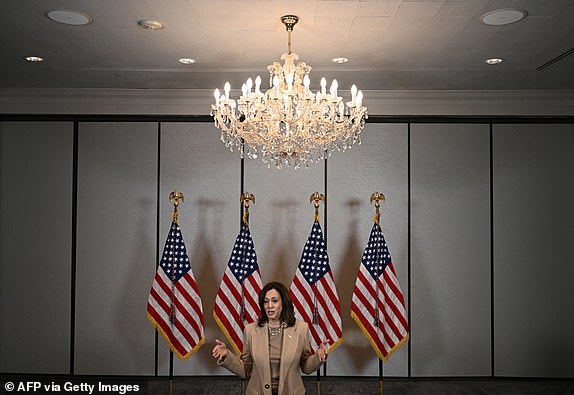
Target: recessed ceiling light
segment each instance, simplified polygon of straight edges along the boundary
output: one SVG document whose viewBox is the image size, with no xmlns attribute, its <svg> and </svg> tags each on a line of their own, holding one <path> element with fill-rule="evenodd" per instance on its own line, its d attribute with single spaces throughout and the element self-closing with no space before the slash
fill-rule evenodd
<svg viewBox="0 0 574 395">
<path fill-rule="evenodd" d="M 88 15 L 80 12 L 69 10 L 52 10 L 45 13 L 46 17 L 56 22 L 69 25 L 86 25 L 92 23 L 93 19 Z"/>
<path fill-rule="evenodd" d="M 503 62 L 505 60 L 501 58 L 491 58 L 489 59 L 485 59 L 484 61 L 486 64 L 493 65 L 499 64 Z"/>
<path fill-rule="evenodd" d="M 331 59 L 331 62 L 339 64 L 346 63 L 350 60 L 349 59 L 344 57 L 336 57 Z"/>
<path fill-rule="evenodd" d="M 487 13 L 482 16 L 481 20 L 484 24 L 496 26 L 509 24 L 517 22 L 523 19 L 528 15 L 527 11 L 522 10 L 518 9 L 499 9 Z"/>
<path fill-rule="evenodd" d="M 180 63 L 188 65 L 188 64 L 192 64 L 196 63 L 196 59 L 190 58 L 180 58 L 179 61 Z"/>
<path fill-rule="evenodd" d="M 140 26 L 148 30 L 161 30 L 165 27 L 164 26 L 161 22 L 153 20 L 140 20 L 138 23 Z"/>
<path fill-rule="evenodd" d="M 45 59 L 41 57 L 33 56 L 28 56 L 24 58 L 24 59 L 29 62 L 43 62 Z"/>
</svg>

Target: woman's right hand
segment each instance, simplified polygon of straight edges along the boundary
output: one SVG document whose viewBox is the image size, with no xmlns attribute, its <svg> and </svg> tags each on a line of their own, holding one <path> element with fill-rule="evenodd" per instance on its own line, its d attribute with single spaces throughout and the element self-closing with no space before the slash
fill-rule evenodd
<svg viewBox="0 0 574 395">
<path fill-rule="evenodd" d="M 225 344 L 226 343 L 224 343 L 217 339 L 215 339 L 215 343 L 216 343 L 215 347 L 213 349 L 212 354 L 214 358 L 221 362 L 225 359 L 228 353 L 228 350 Z"/>
</svg>

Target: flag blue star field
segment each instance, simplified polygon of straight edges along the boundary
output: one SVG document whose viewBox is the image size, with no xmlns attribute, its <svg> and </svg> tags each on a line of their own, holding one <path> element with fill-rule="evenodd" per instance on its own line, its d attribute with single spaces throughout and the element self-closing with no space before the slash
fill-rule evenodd
<svg viewBox="0 0 574 395">
<path fill-rule="evenodd" d="M 311 233 L 307 240 L 290 289 L 290 293 L 295 308 L 296 318 L 304 321 L 309 325 L 311 346 L 312 350 L 316 351 L 321 342 L 328 343 L 329 351 L 331 351 L 343 341 L 340 303 L 331 270 L 321 227 L 316 219 L 312 227 Z"/>
<path fill-rule="evenodd" d="M 391 258 L 380 226 L 376 221 L 373 226 L 367 246 L 363 254 L 361 263 L 352 298 L 351 315 L 370 342 L 381 360 L 387 360 L 392 353 L 408 340 L 409 336 L 404 300 Z"/>
<path fill-rule="evenodd" d="M 204 329 L 204 319 L 201 298 L 189 261 L 181 230 L 178 224 L 174 221 L 171 225 L 167 238 L 160 263 L 157 269 L 150 293 L 147 306 L 147 317 L 162 334 L 167 341 L 172 351 L 181 359 L 187 359 L 205 342 Z"/>
<path fill-rule="evenodd" d="M 240 354 L 243 349 L 243 332 L 246 325 L 258 319 L 260 312 L 258 301 L 259 294 L 262 288 L 262 282 L 256 254 L 248 225 L 243 222 L 239 233 L 237 237 L 216 297 L 213 316 L 220 328 L 224 333 L 236 352 Z"/>
</svg>

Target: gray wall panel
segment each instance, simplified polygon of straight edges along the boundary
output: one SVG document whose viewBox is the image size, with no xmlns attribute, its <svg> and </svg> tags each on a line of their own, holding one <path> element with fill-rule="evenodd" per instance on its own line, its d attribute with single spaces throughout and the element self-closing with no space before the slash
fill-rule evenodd
<svg viewBox="0 0 574 395">
<path fill-rule="evenodd" d="M 69 374 L 70 332 L 70 291 L 72 200 L 73 138 L 73 124 L 69 122 L 2 122 L 0 126 L 0 213 L 0 371 L 4 372 Z"/>
<path fill-rule="evenodd" d="M 160 251 L 163 247 L 171 221 L 173 205 L 168 198 L 170 191 L 175 190 L 183 192 L 186 200 L 179 206 L 179 220 L 194 275 L 198 284 L 202 300 L 205 323 L 206 344 L 202 346 L 186 361 L 180 361 L 174 357 L 174 375 L 202 375 L 229 374 L 227 370 L 217 366 L 211 354 L 214 343 L 214 338 L 225 339 L 212 316 L 216 293 L 218 289 L 239 229 L 240 203 L 240 159 L 236 152 L 230 152 L 220 140 L 220 132 L 210 123 L 163 123 L 161 138 L 160 225 Z M 169 351 L 166 340 L 160 335 L 159 340 L 159 364 L 160 374 L 169 374 Z M 150 286 L 152 278 L 150 274 Z"/>
<path fill-rule="evenodd" d="M 377 356 L 350 316 L 350 301 L 361 256 L 371 228 L 374 206 L 368 203 L 371 192 L 382 191 L 388 199 L 382 205 L 382 226 L 407 304 L 411 309 L 411 376 L 489 376 L 491 372 L 491 346 L 494 342 L 494 376 L 574 378 L 574 297 L 574 245 L 574 126 L 570 124 L 494 124 L 493 146 L 494 274 L 491 270 L 489 124 L 410 124 L 411 247 L 408 251 L 408 125 L 370 123 L 363 132 L 363 144 L 343 153 L 335 152 L 327 164 L 327 192 L 325 188 L 325 162 L 314 164 L 308 169 L 269 169 L 259 160 L 245 159 L 245 190 L 255 194 L 257 202 L 251 209 L 251 228 L 264 282 L 278 280 L 290 285 L 314 217 L 308 196 L 315 191 L 328 194 L 328 218 L 320 211 L 343 313 L 343 344 L 330 356 L 327 375 L 377 376 Z M 156 240 L 162 250 L 174 207 L 167 197 L 174 188 L 185 193 L 187 199 L 180 206 L 180 222 L 203 302 L 207 343 L 186 362 L 174 361 L 175 376 L 228 375 L 228 371 L 216 366 L 211 356 L 214 337 L 225 339 L 212 317 L 215 295 L 239 228 L 241 160 L 219 141 L 219 133 L 211 123 L 163 122 L 158 163 L 158 124 L 154 122 L 80 122 L 78 184 L 77 274 L 71 278 L 73 167 L 73 122 L 0 122 L 0 372 L 68 374 L 70 358 L 71 301 L 75 296 L 75 375 L 154 375 L 155 352 L 154 328 L 146 318 L 146 304 L 157 263 Z M 384 365 L 384 376 L 407 376 L 408 346 L 404 345 Z M 159 375 L 168 375 L 169 349 L 161 335 L 158 343 Z M 158 167 L 160 179 L 159 226 L 156 219 Z M 491 273 L 494 280 L 494 313 L 491 309 Z M 494 314 L 494 340 L 491 336 L 491 315 Z M 72 281 L 76 281 L 76 295 L 71 295 Z M 410 252 L 411 278 L 407 277 Z"/>
<path fill-rule="evenodd" d="M 282 281 L 288 288 L 292 281 L 306 241 L 310 233 L 314 218 L 314 207 L 309 203 L 310 195 L 315 191 L 324 194 L 324 161 L 310 165 L 308 169 L 303 168 L 299 169 L 285 168 L 279 170 L 273 167 L 269 168 L 261 160 L 245 159 L 245 190 L 255 195 L 256 203 L 250 210 L 250 227 L 261 270 L 262 279 L 264 284 L 269 281 Z M 323 212 L 324 204 L 320 204 L 321 226 L 324 227 Z"/>
<path fill-rule="evenodd" d="M 490 222 L 489 125 L 439 124 L 413 124 L 411 128 L 411 288 L 412 326 L 411 351 L 413 376 L 472 376 L 491 375 L 490 336 L 491 330 L 490 291 Z"/>
<path fill-rule="evenodd" d="M 572 293 L 574 288 L 574 125 L 494 125 L 494 242 L 495 264 L 495 374 L 501 376 L 542 377 L 574 377 L 574 297 Z"/>
<path fill-rule="evenodd" d="M 343 153 L 335 152 L 328 161 L 328 241 L 330 256 L 341 301 L 343 320 L 344 342 L 329 359 L 329 372 L 336 375 L 378 376 L 378 357 L 365 336 L 350 315 L 352 295 L 363 251 L 366 247 L 372 226 L 375 207 L 369 203 L 370 195 L 374 192 L 382 192 L 387 198 L 381 206 L 381 224 L 405 300 L 408 307 L 408 228 L 407 129 L 407 124 L 368 124 L 363 132 L 362 144 Z M 402 345 L 384 365 L 384 376 L 406 376 L 408 372 L 408 345 Z"/>
<path fill-rule="evenodd" d="M 271 281 L 281 281 L 289 288 L 295 274 L 306 241 L 310 233 L 314 219 L 314 207 L 309 203 L 310 195 L 316 191 L 325 195 L 324 184 L 324 161 L 312 164 L 306 169 L 282 168 L 284 169 L 269 168 L 261 160 L 245 159 L 245 190 L 254 194 L 256 198 L 256 204 L 250 208 L 250 227 L 261 271 L 263 283 Z M 320 207 L 320 222 L 324 232 L 323 203 Z"/>
<path fill-rule="evenodd" d="M 75 374 L 112 374 L 125 375 L 154 374 L 154 343 L 153 328 L 146 318 L 146 305 L 155 268 L 156 244 L 156 195 L 158 156 L 157 123 L 86 123 L 79 124 L 77 271 L 75 360 Z"/>
</svg>

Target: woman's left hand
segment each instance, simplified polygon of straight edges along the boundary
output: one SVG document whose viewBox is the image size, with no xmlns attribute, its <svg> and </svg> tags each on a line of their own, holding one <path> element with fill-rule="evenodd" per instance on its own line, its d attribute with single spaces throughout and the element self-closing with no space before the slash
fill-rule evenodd
<svg viewBox="0 0 574 395">
<path fill-rule="evenodd" d="M 318 348 L 317 351 L 318 356 L 319 354 L 319 359 L 322 361 L 326 361 L 328 354 L 328 343 L 324 344 L 325 343 L 321 343 Z"/>
</svg>

